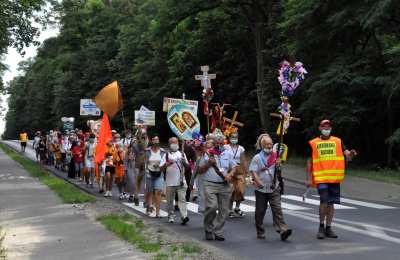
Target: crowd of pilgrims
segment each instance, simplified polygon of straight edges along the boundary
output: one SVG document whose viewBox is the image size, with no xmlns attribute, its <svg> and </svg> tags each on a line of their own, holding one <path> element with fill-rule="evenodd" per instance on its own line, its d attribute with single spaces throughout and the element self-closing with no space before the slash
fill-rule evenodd
<svg viewBox="0 0 400 260">
<path fill-rule="evenodd" d="M 106 197 L 117 195 L 120 200 L 127 200 L 137 206 L 145 206 L 147 215 L 156 218 L 161 218 L 160 211 L 161 198 L 166 197 L 169 223 L 173 223 L 179 210 L 181 224 L 186 225 L 189 221 L 187 202 L 192 201 L 198 203 L 198 212 L 204 215 L 205 239 L 224 241 L 223 227 L 227 218 L 243 217 L 244 213 L 239 207 L 244 198 L 247 186 L 254 185 L 256 201 L 255 221 L 258 238 L 264 239 L 263 219 L 269 202 L 273 212 L 274 227 L 280 235 L 282 240 L 286 240 L 292 233 L 284 221 L 281 208 L 279 187 L 273 183 L 273 178 L 276 159 L 272 141 L 268 134 L 259 135 L 256 146 L 258 151 L 249 164 L 246 159 L 245 150 L 239 143 L 238 133 L 234 133 L 228 138 L 222 135 L 210 134 L 205 137 L 198 135 L 191 141 L 180 142 L 176 137 L 169 138 L 167 148 L 162 148 L 158 135 L 148 136 L 146 127 L 139 127 L 133 130 L 127 129 L 122 136 L 113 129 L 112 139 L 108 141 L 104 155 L 99 163 L 95 163 L 97 138 L 94 132 L 85 133 L 78 129 L 62 132 L 55 129 L 46 133 L 36 132 L 32 147 L 36 152 L 36 157 L 40 164 L 53 166 L 90 188 L 95 188 Z M 140 196 L 143 191 L 144 199 L 140 201 Z"/>
</svg>

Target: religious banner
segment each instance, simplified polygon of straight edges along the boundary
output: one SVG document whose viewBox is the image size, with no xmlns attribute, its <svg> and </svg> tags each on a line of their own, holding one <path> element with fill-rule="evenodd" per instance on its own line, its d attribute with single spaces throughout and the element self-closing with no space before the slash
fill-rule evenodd
<svg viewBox="0 0 400 260">
<path fill-rule="evenodd" d="M 192 140 L 193 134 L 200 133 L 200 123 L 194 110 L 192 106 L 185 104 L 177 104 L 172 106 L 167 115 L 168 122 L 171 129 L 177 136 L 180 140 Z"/>
<path fill-rule="evenodd" d="M 143 110 L 135 110 L 135 126 L 143 125 L 148 126 L 155 126 L 155 111 L 145 110 L 141 109 Z"/>
<path fill-rule="evenodd" d="M 198 109 L 198 101 L 192 100 L 180 99 L 176 98 L 172 98 L 164 97 L 163 104 L 163 112 L 169 112 L 169 111 L 174 105 L 182 103 L 186 104 L 192 108 L 194 112 L 195 115 L 197 115 Z"/>
<path fill-rule="evenodd" d="M 100 116 L 101 110 L 97 107 L 95 102 L 91 99 L 81 99 L 80 102 L 80 115 L 83 116 L 93 115 L 94 116 Z"/>
</svg>

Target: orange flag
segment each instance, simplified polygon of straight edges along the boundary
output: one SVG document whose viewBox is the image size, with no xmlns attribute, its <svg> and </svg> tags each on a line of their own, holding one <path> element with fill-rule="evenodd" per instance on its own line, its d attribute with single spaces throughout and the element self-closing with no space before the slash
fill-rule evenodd
<svg viewBox="0 0 400 260">
<path fill-rule="evenodd" d="M 103 118 L 101 122 L 99 133 L 97 143 L 95 155 L 95 162 L 97 166 L 104 160 L 105 155 L 107 148 L 107 142 L 112 139 L 112 133 L 107 114 L 103 113 Z M 98 167 L 96 167 L 96 176 L 98 176 Z"/>
<path fill-rule="evenodd" d="M 119 86 L 117 81 L 114 81 L 108 85 L 103 88 L 96 96 L 94 100 L 96 104 L 102 111 L 106 113 L 111 117 L 113 117 L 118 111 L 122 109 L 123 105 L 123 102 Z"/>
</svg>

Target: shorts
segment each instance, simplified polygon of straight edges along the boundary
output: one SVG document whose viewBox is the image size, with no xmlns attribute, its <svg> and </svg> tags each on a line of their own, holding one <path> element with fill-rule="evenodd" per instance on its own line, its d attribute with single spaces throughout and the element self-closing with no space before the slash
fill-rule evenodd
<svg viewBox="0 0 400 260">
<path fill-rule="evenodd" d="M 78 171 L 83 170 L 84 166 L 83 162 L 74 162 L 75 167 L 75 171 Z"/>
<path fill-rule="evenodd" d="M 21 142 L 21 146 L 24 147 L 28 146 L 27 145 L 27 142 Z"/>
<path fill-rule="evenodd" d="M 110 172 L 110 174 L 114 175 L 115 173 L 115 167 L 107 166 L 106 165 L 105 172 L 105 173 Z"/>
<path fill-rule="evenodd" d="M 164 180 L 162 175 L 156 178 L 153 178 L 149 176 L 146 176 L 146 192 L 161 191 L 163 190 L 164 184 Z"/>
<path fill-rule="evenodd" d="M 88 168 L 94 168 L 94 163 L 93 158 L 91 159 L 85 159 L 85 167 Z"/>
<path fill-rule="evenodd" d="M 328 183 L 326 184 L 318 184 L 317 186 L 318 192 L 320 196 L 320 202 L 323 203 L 327 203 L 328 205 L 339 204 L 340 204 L 340 184 L 338 183 Z"/>
</svg>

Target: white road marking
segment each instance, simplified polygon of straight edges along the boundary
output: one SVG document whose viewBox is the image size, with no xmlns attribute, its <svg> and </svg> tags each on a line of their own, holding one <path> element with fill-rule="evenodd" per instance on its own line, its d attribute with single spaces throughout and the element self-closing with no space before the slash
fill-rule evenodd
<svg viewBox="0 0 400 260">
<path fill-rule="evenodd" d="M 396 207 L 389 206 L 375 203 L 367 202 L 356 200 L 344 198 L 340 198 L 341 202 L 352 204 L 360 206 L 372 208 L 379 209 L 396 209 Z M 317 195 L 313 195 L 316 196 L 317 198 Z"/>
<path fill-rule="evenodd" d="M 125 202 L 123 203 L 126 207 L 127 206 L 144 214 L 146 214 L 146 208 L 143 207 L 143 202 L 141 202 L 140 201 L 139 206 L 135 206 L 135 204 L 133 203 L 129 203 Z M 167 212 L 160 209 L 160 216 L 162 217 L 166 217 L 168 216 Z"/>
<path fill-rule="evenodd" d="M 386 227 L 379 226 L 361 222 L 357 221 L 352 221 L 339 218 L 335 217 L 334 220 L 335 224 L 337 222 L 359 226 L 368 229 L 381 230 L 386 231 L 390 233 L 399 233 L 400 235 L 400 229 L 398 229 Z M 311 213 L 301 212 L 305 215 L 312 216 L 310 217 L 318 216 L 312 213 Z"/>
<path fill-rule="evenodd" d="M 303 200 L 301 196 L 291 195 L 282 195 L 282 198 L 290 200 L 298 201 L 301 202 L 308 204 L 315 205 L 319 206 L 320 205 L 320 201 L 318 200 L 310 199 L 308 198 L 303 202 Z M 356 208 L 348 206 L 341 205 L 339 204 L 335 204 L 335 209 L 356 209 Z"/>
<path fill-rule="evenodd" d="M 337 228 L 342 229 L 356 233 L 369 236 L 375 238 L 386 241 L 391 242 L 398 244 L 400 244 L 400 238 L 393 237 L 388 235 L 382 231 L 376 232 L 372 230 L 367 230 L 354 227 L 342 224 L 335 222 L 334 227 Z M 285 211 L 286 214 L 296 217 L 311 221 L 317 223 L 319 223 L 319 216 L 315 214 L 305 213 L 306 212 L 292 211 Z M 361 222 L 357 222 L 358 225 L 363 225 L 365 224 Z M 336 217 L 333 221 L 337 221 Z"/>
<path fill-rule="evenodd" d="M 283 209 L 292 210 L 310 210 L 310 208 L 299 206 L 296 205 L 283 202 L 281 202 L 281 203 Z M 256 201 L 255 196 L 245 196 L 245 199 L 251 201 Z M 243 205 L 242 203 L 241 206 Z"/>
</svg>

